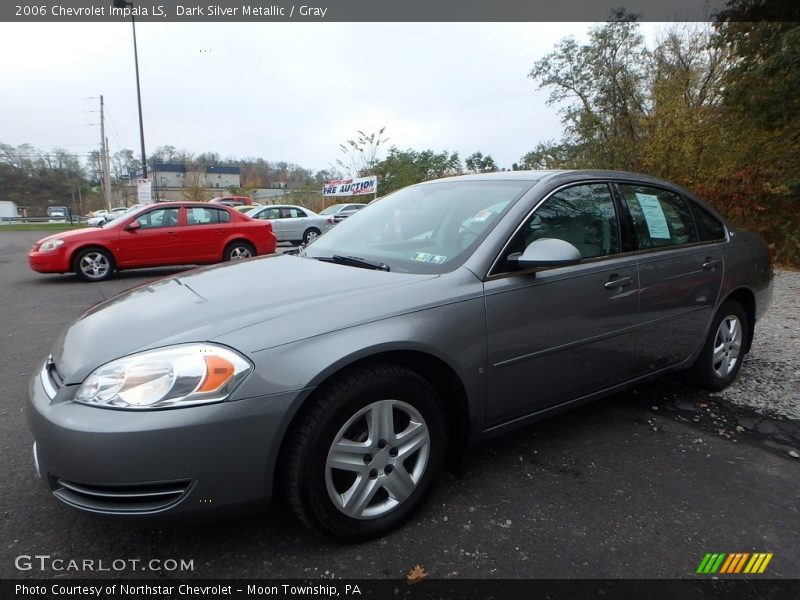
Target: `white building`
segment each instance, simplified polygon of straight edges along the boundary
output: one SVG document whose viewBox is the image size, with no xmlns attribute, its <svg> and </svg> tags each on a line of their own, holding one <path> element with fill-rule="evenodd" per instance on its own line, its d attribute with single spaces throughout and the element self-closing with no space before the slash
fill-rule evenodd
<svg viewBox="0 0 800 600">
<path fill-rule="evenodd" d="M 16 219 L 19 215 L 18 207 L 14 202 L 10 201 L 0 201 L 0 220 L 4 221 L 8 219 Z"/>
</svg>

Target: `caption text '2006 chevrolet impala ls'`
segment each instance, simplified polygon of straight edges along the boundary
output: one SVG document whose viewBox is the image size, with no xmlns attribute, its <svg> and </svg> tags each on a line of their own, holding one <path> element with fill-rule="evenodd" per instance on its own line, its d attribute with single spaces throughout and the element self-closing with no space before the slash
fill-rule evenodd
<svg viewBox="0 0 800 600">
<path fill-rule="evenodd" d="M 772 289 L 771 264 L 762 239 L 734 229 L 702 202 L 681 188 L 646 176 L 606 171 L 500 173 L 449 178 L 409 187 L 373 202 L 294 255 L 265 257 L 183 273 L 134 289 L 89 310 L 65 331 L 32 383 L 28 414 L 39 473 L 57 499 L 82 510 L 109 515 L 171 515 L 264 502 L 281 492 L 300 519 L 319 532 L 351 541 L 379 535 L 402 523 L 430 491 L 450 457 L 459 457 L 465 446 L 672 370 L 689 369 L 700 386 L 717 390 L 731 384 L 752 341 L 755 324 L 768 306 Z"/>
</svg>

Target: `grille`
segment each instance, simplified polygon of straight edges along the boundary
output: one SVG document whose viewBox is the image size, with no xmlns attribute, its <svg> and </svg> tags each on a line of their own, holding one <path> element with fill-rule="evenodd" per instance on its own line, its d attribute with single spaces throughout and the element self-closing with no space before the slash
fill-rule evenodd
<svg viewBox="0 0 800 600">
<path fill-rule="evenodd" d="M 103 486 L 82 484 L 56 478 L 53 494 L 64 503 L 87 511 L 109 514 L 144 514 L 162 511 L 180 502 L 189 492 L 192 482 L 188 480 L 130 485 L 107 485 Z"/>
</svg>

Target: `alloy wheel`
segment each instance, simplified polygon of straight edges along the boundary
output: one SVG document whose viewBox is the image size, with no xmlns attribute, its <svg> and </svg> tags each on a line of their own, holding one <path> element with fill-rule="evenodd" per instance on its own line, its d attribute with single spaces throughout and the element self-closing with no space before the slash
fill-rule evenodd
<svg viewBox="0 0 800 600">
<path fill-rule="evenodd" d="M 427 467 L 430 450 L 430 435 L 428 427 L 420 412 L 409 404 L 398 400 L 382 400 L 367 405 L 348 420 L 335 436 L 328 453 L 325 468 L 325 481 L 328 494 L 335 507 L 348 517 L 364 520 L 383 516 L 407 500 L 416 489 Z"/>
<path fill-rule="evenodd" d="M 720 378 L 725 378 L 733 371 L 738 362 L 742 344 L 742 328 L 741 323 L 736 315 L 728 314 L 721 322 L 716 333 L 713 351 L 712 363 L 715 374 Z"/>
<path fill-rule="evenodd" d="M 101 279 L 107 275 L 111 267 L 110 263 L 106 255 L 100 252 L 89 252 L 81 257 L 79 267 L 82 273 L 89 279 Z"/>
</svg>

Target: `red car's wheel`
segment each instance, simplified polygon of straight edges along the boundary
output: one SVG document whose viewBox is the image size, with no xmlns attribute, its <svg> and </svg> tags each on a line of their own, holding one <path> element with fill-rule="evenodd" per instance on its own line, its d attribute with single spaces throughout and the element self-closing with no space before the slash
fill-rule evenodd
<svg viewBox="0 0 800 600">
<path fill-rule="evenodd" d="M 115 269 L 115 265 L 113 257 L 108 251 L 101 248 L 86 248 L 77 253 L 73 261 L 73 269 L 77 276 L 83 280 L 95 282 L 109 279 L 113 274 Z"/>
</svg>

